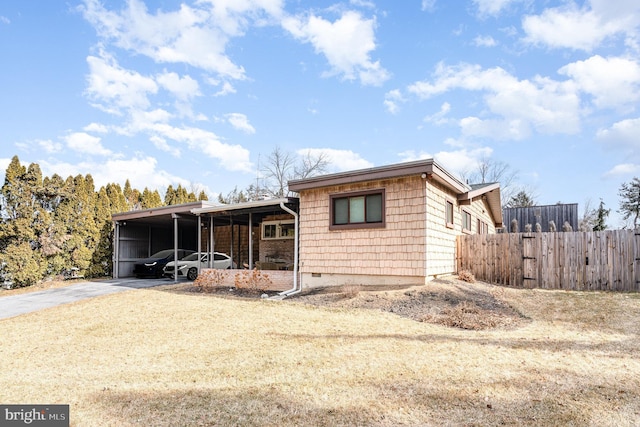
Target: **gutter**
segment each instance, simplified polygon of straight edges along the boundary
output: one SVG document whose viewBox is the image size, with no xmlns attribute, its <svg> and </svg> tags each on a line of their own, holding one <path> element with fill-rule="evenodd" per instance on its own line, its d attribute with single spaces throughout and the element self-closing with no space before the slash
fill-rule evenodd
<svg viewBox="0 0 640 427">
<path fill-rule="evenodd" d="M 280 206 L 283 210 L 289 213 L 294 216 L 295 225 L 294 232 L 294 267 L 293 271 L 294 279 L 293 288 L 282 292 L 278 294 L 283 298 L 285 298 L 291 295 L 301 292 L 302 288 L 302 284 L 298 290 L 298 273 L 299 251 L 299 216 L 297 213 L 286 206 L 284 201 L 280 201 Z"/>
</svg>

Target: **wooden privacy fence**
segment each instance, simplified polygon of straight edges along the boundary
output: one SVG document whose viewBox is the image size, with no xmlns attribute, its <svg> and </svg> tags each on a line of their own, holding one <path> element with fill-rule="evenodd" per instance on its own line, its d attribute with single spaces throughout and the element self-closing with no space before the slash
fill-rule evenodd
<svg viewBox="0 0 640 427">
<path fill-rule="evenodd" d="M 456 254 L 458 271 L 469 270 L 479 280 L 512 287 L 577 290 L 640 291 L 640 230 L 609 230 L 596 232 L 569 232 L 486 234 L 458 236 Z"/>
</svg>

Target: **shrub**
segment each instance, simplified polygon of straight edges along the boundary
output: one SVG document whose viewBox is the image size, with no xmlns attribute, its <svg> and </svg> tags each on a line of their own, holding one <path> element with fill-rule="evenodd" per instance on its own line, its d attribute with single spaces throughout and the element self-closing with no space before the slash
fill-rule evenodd
<svg viewBox="0 0 640 427">
<path fill-rule="evenodd" d="M 362 288 L 361 287 L 360 285 L 350 284 L 346 284 L 342 286 L 341 290 L 341 294 L 344 298 L 349 299 L 357 297 Z"/>
<path fill-rule="evenodd" d="M 221 286 L 225 278 L 226 274 L 224 270 L 210 269 L 202 272 L 198 276 L 194 282 L 194 287 L 196 287 L 199 291 L 207 293 L 212 292 L 216 288 Z"/>
<path fill-rule="evenodd" d="M 461 270 L 458 275 L 458 279 L 469 283 L 475 283 L 475 278 L 473 274 L 468 270 Z"/>
</svg>

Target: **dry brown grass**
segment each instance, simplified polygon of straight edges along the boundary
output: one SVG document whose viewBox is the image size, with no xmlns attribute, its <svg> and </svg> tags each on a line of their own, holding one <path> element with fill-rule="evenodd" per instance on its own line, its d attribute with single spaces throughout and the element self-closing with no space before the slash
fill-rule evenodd
<svg viewBox="0 0 640 427">
<path fill-rule="evenodd" d="M 489 287 L 496 297 L 514 307 L 531 321 L 518 328 L 472 331 L 419 322 L 387 312 L 354 308 L 318 307 L 287 300 L 280 302 L 255 299 L 229 299 L 210 294 L 168 292 L 164 289 L 138 290 L 114 294 L 0 321 L 2 332 L 0 383 L 0 403 L 66 403 L 71 405 L 71 424 L 79 426 L 254 426 L 449 425 L 453 426 L 522 425 L 630 426 L 640 424 L 640 363 L 637 356 L 640 350 L 640 295 L 522 290 Z"/>
</svg>

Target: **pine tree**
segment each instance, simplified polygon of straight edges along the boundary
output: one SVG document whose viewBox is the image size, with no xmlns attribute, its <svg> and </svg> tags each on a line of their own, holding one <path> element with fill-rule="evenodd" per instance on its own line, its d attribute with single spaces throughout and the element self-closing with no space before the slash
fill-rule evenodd
<svg viewBox="0 0 640 427">
<path fill-rule="evenodd" d="M 42 175 L 38 164 L 31 164 L 28 169 L 21 165 L 18 157 L 14 155 L 5 174 L 5 182 L 2 188 L 2 203 L 3 220 L 0 226 L 0 259 L 5 265 L 5 270 L 12 276 L 15 286 L 27 286 L 33 284 L 42 279 L 45 269 L 41 260 L 39 236 L 45 232 L 49 221 L 48 214 L 42 206 L 41 196 L 43 187 Z"/>
<path fill-rule="evenodd" d="M 605 209 L 604 207 L 605 205 L 602 199 L 600 199 L 600 203 L 596 213 L 593 229 L 593 231 L 602 231 L 607 229 L 606 220 L 610 213 L 611 209 Z"/>
<path fill-rule="evenodd" d="M 142 209 L 146 209 L 159 207 L 163 205 L 162 200 L 157 190 L 151 192 L 146 186 L 142 193 L 141 198 L 141 205 Z"/>
<path fill-rule="evenodd" d="M 634 177 L 630 183 L 623 183 L 619 191 L 619 195 L 622 199 L 620 203 L 620 208 L 619 212 L 621 213 L 624 220 L 628 220 L 629 218 L 633 218 L 633 225 L 634 229 L 638 228 L 640 216 L 640 179 Z"/>
<path fill-rule="evenodd" d="M 523 207 L 527 207 L 534 206 L 535 202 L 531 196 L 524 191 L 520 191 L 509 200 L 506 205 L 507 208 Z"/>
</svg>

